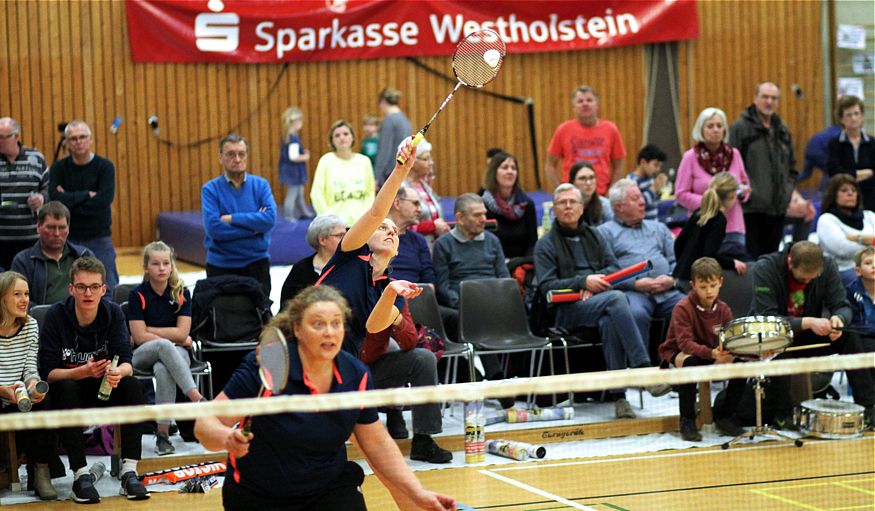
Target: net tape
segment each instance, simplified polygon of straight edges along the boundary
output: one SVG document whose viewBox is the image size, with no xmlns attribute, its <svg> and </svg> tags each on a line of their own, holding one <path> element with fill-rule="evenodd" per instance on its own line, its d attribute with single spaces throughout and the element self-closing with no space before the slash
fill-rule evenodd
<svg viewBox="0 0 875 511">
<path fill-rule="evenodd" d="M 43 411 L 38 412 L 7 414 L 0 416 L 0 430 L 48 429 L 99 424 L 126 424 L 170 418 L 183 421 L 209 415 L 235 417 L 292 412 L 307 412 L 326 411 L 365 407 L 394 406 L 453 401 L 471 401 L 499 397 L 509 397 L 527 394 L 556 394 L 649 386 L 663 383 L 676 384 L 767 376 L 772 376 L 869 368 L 875 367 L 875 353 L 703 366 L 666 370 L 650 368 L 512 379 L 508 380 L 444 385 L 429 387 L 385 389 L 365 392 L 296 396 L 274 396 L 268 399 L 253 398 L 211 402 Z"/>
</svg>

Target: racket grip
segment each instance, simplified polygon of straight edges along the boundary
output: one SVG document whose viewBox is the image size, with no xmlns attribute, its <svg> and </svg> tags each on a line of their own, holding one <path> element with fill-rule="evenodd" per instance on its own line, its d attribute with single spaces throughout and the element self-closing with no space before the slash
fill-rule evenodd
<svg viewBox="0 0 875 511">
<path fill-rule="evenodd" d="M 411 141 L 411 146 L 416 147 L 423 140 L 424 136 L 423 132 L 421 131 L 415 134 Z M 406 160 L 403 156 L 399 156 L 396 160 L 398 164 L 403 165 L 405 164 Z"/>
</svg>

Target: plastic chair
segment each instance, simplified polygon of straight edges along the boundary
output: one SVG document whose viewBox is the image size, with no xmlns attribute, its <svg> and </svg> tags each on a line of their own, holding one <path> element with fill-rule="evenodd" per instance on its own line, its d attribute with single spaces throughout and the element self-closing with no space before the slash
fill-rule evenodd
<svg viewBox="0 0 875 511">
<path fill-rule="evenodd" d="M 121 304 L 128 301 L 130 294 L 131 290 L 135 289 L 140 284 L 118 284 L 112 291 L 112 299 L 116 304 Z"/>
<path fill-rule="evenodd" d="M 756 263 L 752 262 L 747 264 L 747 270 L 745 275 L 739 275 L 733 270 L 723 270 L 724 283 L 720 291 L 720 299 L 726 303 L 730 308 L 734 318 L 745 317 L 750 315 L 750 309 L 753 297 L 753 279 L 752 274 Z"/>
<path fill-rule="evenodd" d="M 30 308 L 29 315 L 34 318 L 37 322 L 40 329 L 42 329 L 43 321 L 46 314 L 52 304 L 45 304 L 43 305 L 34 305 Z"/>
<path fill-rule="evenodd" d="M 478 354 L 505 354 L 504 366 L 507 370 L 507 354 L 522 352 L 530 352 L 530 375 L 540 374 L 545 355 L 549 356 L 551 374 L 553 374 L 553 359 L 549 338 L 534 336 L 529 327 L 525 308 L 516 280 L 508 278 L 484 279 L 462 281 L 460 287 L 460 340 L 472 344 Z M 531 395 L 526 402 L 531 403 Z"/>
<path fill-rule="evenodd" d="M 464 357 L 468 363 L 469 375 L 474 375 L 474 349 L 472 345 L 467 343 L 457 343 L 450 340 L 444 328 L 434 290 L 432 284 L 417 284 L 422 290 L 421 294 L 407 303 L 415 323 L 424 325 L 435 330 L 445 343 L 445 350 L 443 356 L 448 361 L 443 384 L 456 383 L 458 374 L 458 362 L 460 357 Z"/>
</svg>

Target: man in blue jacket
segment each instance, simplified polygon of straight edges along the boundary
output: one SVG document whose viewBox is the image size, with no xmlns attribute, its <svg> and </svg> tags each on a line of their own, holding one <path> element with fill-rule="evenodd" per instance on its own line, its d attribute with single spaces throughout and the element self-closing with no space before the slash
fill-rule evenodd
<svg viewBox="0 0 875 511">
<path fill-rule="evenodd" d="M 56 303 L 47 311 L 41 327 L 38 353 L 40 376 L 51 385 L 51 409 L 71 409 L 107 406 L 142 405 L 144 401 L 140 385 L 133 375 L 131 342 L 124 314 L 118 305 L 102 298 L 106 294 L 105 267 L 96 257 L 86 256 L 74 261 L 70 273 L 69 297 L 63 302 Z M 68 455 L 70 468 L 74 475 L 72 499 L 78 503 L 98 503 L 101 497 L 94 486 L 94 477 L 88 470 L 81 427 L 60 428 L 59 435 Z M 132 500 L 149 499 L 149 493 L 138 479 L 137 466 L 140 459 L 143 424 L 131 424 L 121 426 L 121 494 Z M 115 368 L 110 362 L 118 356 Z M 109 390 L 102 384 L 107 381 Z"/>
<path fill-rule="evenodd" d="M 202 213 L 205 232 L 205 244 L 207 252 L 206 272 L 208 277 L 230 274 L 252 277 L 261 283 L 269 296 L 271 287 L 269 254 L 270 234 L 276 219 L 276 205 L 267 179 L 247 173 L 248 142 L 239 135 L 231 134 L 221 139 L 219 155 L 224 174 L 207 182 L 202 189 Z"/>
<path fill-rule="evenodd" d="M 94 256 L 91 250 L 68 241 L 70 222 L 70 212 L 64 204 L 58 201 L 50 201 L 40 209 L 37 215 L 37 232 L 40 238 L 33 246 L 16 254 L 11 269 L 25 276 L 30 286 L 30 301 L 31 305 L 52 304 L 65 300 L 69 296 L 70 272 L 73 261 L 84 256 Z"/>
</svg>

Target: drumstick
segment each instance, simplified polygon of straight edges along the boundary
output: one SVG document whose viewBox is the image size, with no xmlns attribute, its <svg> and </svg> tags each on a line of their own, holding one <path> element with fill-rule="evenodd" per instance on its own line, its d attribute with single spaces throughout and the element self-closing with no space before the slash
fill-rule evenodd
<svg viewBox="0 0 875 511">
<path fill-rule="evenodd" d="M 819 344 L 803 345 L 795 346 L 787 348 L 783 351 L 797 351 L 801 350 L 810 349 L 821 348 L 830 346 L 830 343 L 817 343 Z"/>
</svg>

